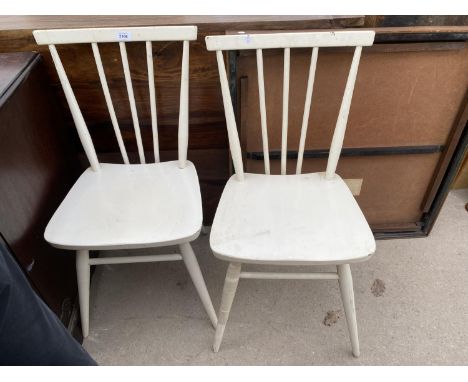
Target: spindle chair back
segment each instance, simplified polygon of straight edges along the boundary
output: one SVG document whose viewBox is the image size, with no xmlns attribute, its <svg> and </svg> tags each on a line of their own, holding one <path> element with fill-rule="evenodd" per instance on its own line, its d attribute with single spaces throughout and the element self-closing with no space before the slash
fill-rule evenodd
<svg viewBox="0 0 468 382">
<path fill-rule="evenodd" d="M 223 51 L 234 50 L 256 50 L 261 128 L 265 174 L 270 174 L 270 163 L 265 95 L 265 86 L 263 56 L 263 49 L 284 49 L 282 118 L 281 141 L 281 174 L 286 175 L 289 99 L 290 65 L 290 49 L 295 48 L 311 48 L 311 56 L 300 136 L 297 162 L 296 167 L 296 174 L 301 174 L 304 154 L 304 150 L 309 121 L 309 117 L 312 100 L 319 48 L 326 47 L 354 47 L 354 53 L 335 128 L 328 158 L 326 172 L 326 177 L 330 179 L 334 176 L 341 151 L 345 134 L 348 116 L 357 75 L 362 48 L 373 44 L 375 32 L 371 31 L 341 31 L 336 32 L 311 32 L 289 33 L 259 34 L 243 34 L 206 37 L 207 50 L 216 52 L 231 151 L 235 171 L 239 180 L 243 180 L 244 174 L 241 150 L 224 61 Z"/>
<path fill-rule="evenodd" d="M 48 46 L 84 150 L 93 170 L 99 172 L 99 163 L 93 143 L 87 126 L 57 50 L 56 45 L 74 44 L 91 44 L 97 70 L 111 121 L 122 157 L 125 164 L 129 164 L 128 154 L 123 140 L 110 92 L 98 44 L 103 43 L 118 43 L 133 124 L 140 163 L 146 163 L 145 154 L 132 82 L 131 73 L 127 53 L 127 44 L 131 42 L 145 42 L 149 92 L 150 98 L 151 124 L 155 163 L 160 161 L 157 118 L 156 96 L 154 76 L 154 66 L 152 42 L 163 41 L 181 41 L 183 45 L 182 55 L 179 117 L 178 134 L 178 155 L 179 165 L 182 169 L 186 165 L 188 141 L 188 102 L 189 80 L 189 42 L 197 39 L 197 26 L 155 26 L 153 27 L 107 28 L 37 30 L 33 32 L 38 44 Z"/>
</svg>

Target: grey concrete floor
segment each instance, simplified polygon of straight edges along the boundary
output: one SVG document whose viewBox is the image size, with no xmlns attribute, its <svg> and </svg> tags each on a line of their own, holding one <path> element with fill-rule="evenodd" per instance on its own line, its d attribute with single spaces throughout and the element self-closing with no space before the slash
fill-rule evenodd
<svg viewBox="0 0 468 382">
<path fill-rule="evenodd" d="M 106 365 L 414 365 L 468 365 L 468 214 L 464 207 L 468 200 L 468 190 L 458 190 L 450 193 L 430 237 L 424 238 L 378 241 L 376 254 L 368 262 L 352 265 L 361 349 L 361 358 L 352 357 L 345 319 L 341 312 L 336 322 L 327 327 L 323 322 L 328 311 L 338 311 L 342 309 L 337 281 L 241 280 L 220 351 L 216 354 L 212 352 L 213 330 L 182 262 L 98 266 L 92 280 L 90 334 L 83 344 L 98 363 Z M 219 305 L 227 263 L 214 258 L 209 249 L 208 236 L 201 236 L 193 244 L 216 310 Z M 371 289 L 376 279 L 383 280 L 386 289 L 381 296 L 375 296 Z"/>
</svg>

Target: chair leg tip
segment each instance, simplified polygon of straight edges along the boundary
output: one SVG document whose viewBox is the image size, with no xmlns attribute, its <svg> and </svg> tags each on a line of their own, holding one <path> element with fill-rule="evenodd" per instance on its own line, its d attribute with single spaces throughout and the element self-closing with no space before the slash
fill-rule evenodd
<svg viewBox="0 0 468 382">
<path fill-rule="evenodd" d="M 219 345 L 214 344 L 213 347 L 213 349 L 214 353 L 218 353 L 219 351 L 219 349 L 220 345 L 218 344 Z"/>
<path fill-rule="evenodd" d="M 216 319 L 212 319 L 210 320 L 213 327 L 215 330 L 217 327 L 218 322 L 217 317 Z"/>
<path fill-rule="evenodd" d="M 360 356 L 360 352 L 359 350 L 357 351 L 353 351 L 352 353 L 355 358 L 359 358 Z"/>
</svg>

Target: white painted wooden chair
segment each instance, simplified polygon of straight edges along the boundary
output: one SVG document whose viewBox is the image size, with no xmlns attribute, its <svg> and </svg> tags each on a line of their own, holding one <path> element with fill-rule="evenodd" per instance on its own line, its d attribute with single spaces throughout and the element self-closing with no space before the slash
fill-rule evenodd
<svg viewBox="0 0 468 382">
<path fill-rule="evenodd" d="M 374 31 L 345 31 L 340 32 L 322 32 L 224 35 L 206 37 L 207 50 L 216 51 L 225 111 L 230 147 L 235 173 L 228 181 L 219 203 L 211 231 L 210 244 L 214 255 L 229 262 L 218 318 L 218 323 L 213 346 L 215 353 L 219 350 L 239 279 L 338 279 L 354 355 L 359 357 L 359 346 L 350 263 L 367 260 L 375 250 L 375 240 L 367 222 L 351 192 L 340 176 L 335 173 L 342 146 L 362 48 L 373 44 Z M 338 47 L 342 46 L 355 47 L 354 53 L 331 145 L 326 172 L 301 174 L 305 142 L 308 126 L 318 52 L 320 47 Z M 265 174 L 244 173 L 240 145 L 222 51 L 256 49 L 260 111 L 265 170 Z M 270 175 L 262 49 L 284 48 L 283 102 L 282 111 L 281 175 Z M 311 61 L 307 87 L 296 170 L 295 175 L 286 175 L 290 57 L 290 48 L 312 48 Z M 241 263 L 280 265 L 312 265 L 337 264 L 337 272 L 293 273 L 241 272 Z"/>
<path fill-rule="evenodd" d="M 37 43 L 48 45 L 55 65 L 82 144 L 90 165 L 74 185 L 51 219 L 45 231 L 45 239 L 54 246 L 76 251 L 76 264 L 83 336 L 89 336 L 89 293 L 91 265 L 166 261 L 183 260 L 198 292 L 212 324 L 216 326 L 217 318 L 199 266 L 190 243 L 198 237 L 202 226 L 202 209 L 199 183 L 195 167 L 187 158 L 188 134 L 189 42 L 197 39 L 197 28 L 192 26 L 71 29 L 65 30 L 38 30 L 33 32 Z M 124 164 L 99 163 L 90 135 L 59 56 L 55 44 L 91 43 L 103 92 Z M 178 160 L 160 163 L 159 152 L 152 45 L 152 41 L 183 41 L 178 139 Z M 122 62 L 139 155 L 140 164 L 130 164 L 115 113 L 97 43 L 119 42 Z M 125 43 L 130 41 L 145 41 L 149 84 L 150 103 L 155 163 L 146 164 Z M 89 250 L 111 250 L 167 246 L 178 245 L 181 254 L 89 258 Z"/>
</svg>

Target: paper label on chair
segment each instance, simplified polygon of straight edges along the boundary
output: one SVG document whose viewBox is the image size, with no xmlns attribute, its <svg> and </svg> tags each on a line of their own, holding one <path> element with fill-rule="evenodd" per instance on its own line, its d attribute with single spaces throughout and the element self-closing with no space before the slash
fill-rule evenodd
<svg viewBox="0 0 468 382">
<path fill-rule="evenodd" d="M 121 31 L 120 30 L 117 34 L 117 37 L 118 41 L 131 41 L 131 32 Z"/>
</svg>

